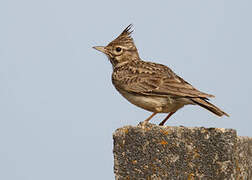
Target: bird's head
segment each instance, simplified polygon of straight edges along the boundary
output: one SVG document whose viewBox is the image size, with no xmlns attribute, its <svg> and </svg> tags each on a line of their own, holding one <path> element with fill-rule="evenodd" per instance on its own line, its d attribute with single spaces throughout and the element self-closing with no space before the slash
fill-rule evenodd
<svg viewBox="0 0 252 180">
<path fill-rule="evenodd" d="M 106 46 L 97 46 L 93 47 L 93 48 L 106 54 L 112 65 L 114 67 L 119 63 L 128 61 L 135 60 L 139 59 L 139 57 L 137 49 L 135 45 L 132 36 L 131 38 L 131 34 L 133 31 L 132 29 L 131 31 L 132 25 L 131 23 L 126 29 L 124 29 L 122 33 L 115 39 Z"/>
</svg>

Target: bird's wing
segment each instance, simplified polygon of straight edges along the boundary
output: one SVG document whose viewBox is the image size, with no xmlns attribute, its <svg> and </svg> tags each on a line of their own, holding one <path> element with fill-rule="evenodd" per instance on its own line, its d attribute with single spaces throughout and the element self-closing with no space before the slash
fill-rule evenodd
<svg viewBox="0 0 252 180">
<path fill-rule="evenodd" d="M 198 97 L 208 99 L 206 98 L 215 96 L 201 92 L 195 88 L 187 82 L 180 77 L 175 74 L 172 70 L 165 66 L 160 64 L 144 62 L 142 60 L 143 64 L 136 66 L 136 64 L 131 66 L 129 65 L 121 70 L 115 71 L 115 72 L 112 78 L 115 85 L 117 87 L 131 93 L 135 93 L 143 95 L 154 96 L 164 96 L 185 97 Z"/>
</svg>

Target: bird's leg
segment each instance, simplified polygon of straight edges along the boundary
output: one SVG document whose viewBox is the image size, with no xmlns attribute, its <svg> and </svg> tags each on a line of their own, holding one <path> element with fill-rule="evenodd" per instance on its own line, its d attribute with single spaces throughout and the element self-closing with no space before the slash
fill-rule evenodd
<svg viewBox="0 0 252 180">
<path fill-rule="evenodd" d="M 144 122 L 144 123 L 148 123 L 148 121 L 154 117 L 157 113 L 157 112 L 152 113 L 154 114 L 150 114 L 152 115 L 148 117 Z"/>
<path fill-rule="evenodd" d="M 173 115 L 176 111 L 174 112 L 170 112 L 167 116 L 167 117 L 158 125 L 163 126 L 166 121 Z"/>
</svg>

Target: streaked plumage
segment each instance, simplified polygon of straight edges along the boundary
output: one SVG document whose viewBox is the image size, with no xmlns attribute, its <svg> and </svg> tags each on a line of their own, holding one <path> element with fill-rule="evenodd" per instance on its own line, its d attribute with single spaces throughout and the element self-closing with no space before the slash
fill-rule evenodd
<svg viewBox="0 0 252 180">
<path fill-rule="evenodd" d="M 228 115 L 217 107 L 208 102 L 208 98 L 215 96 L 204 93 L 196 89 L 191 85 L 173 72 L 171 69 L 164 65 L 151 62 L 147 62 L 140 59 L 137 49 L 131 36 L 131 25 L 129 25 L 117 38 L 104 47 L 102 46 L 96 46 L 94 48 L 106 54 L 113 67 L 112 82 L 116 89 L 129 101 L 133 104 L 146 110 L 153 112 L 153 114 L 145 121 L 149 121 L 156 113 L 170 113 L 159 125 L 163 125 L 168 118 L 179 109 L 188 104 L 199 105 L 219 116 Z"/>
</svg>

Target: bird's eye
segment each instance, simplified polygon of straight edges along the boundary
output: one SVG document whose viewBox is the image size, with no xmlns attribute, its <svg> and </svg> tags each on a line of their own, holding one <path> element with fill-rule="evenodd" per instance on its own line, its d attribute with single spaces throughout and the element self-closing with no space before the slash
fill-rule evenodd
<svg viewBox="0 0 252 180">
<path fill-rule="evenodd" d="M 117 52 L 121 52 L 122 49 L 119 47 L 117 47 L 116 50 Z"/>
</svg>

